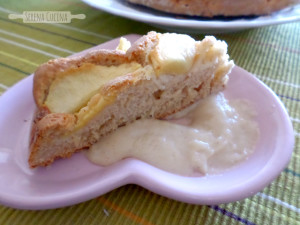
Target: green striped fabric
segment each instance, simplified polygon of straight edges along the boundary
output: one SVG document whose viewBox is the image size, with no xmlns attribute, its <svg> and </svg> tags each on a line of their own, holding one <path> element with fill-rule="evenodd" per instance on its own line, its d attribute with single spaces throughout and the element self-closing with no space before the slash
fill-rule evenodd
<svg viewBox="0 0 300 225">
<path fill-rule="evenodd" d="M 248 30 L 238 33 L 215 35 L 228 43 L 230 56 L 236 64 L 252 73 L 274 90 L 287 108 L 294 127 L 295 137 L 295 146 L 291 161 L 287 167 L 278 178 L 260 192 L 252 197 L 233 203 L 209 206 L 194 205 L 183 203 L 165 198 L 136 185 L 128 185 L 112 191 L 107 194 L 86 202 L 72 206 L 58 209 L 39 211 L 31 211 L 19 210 L 0 205 L 0 225 L 23 224 L 30 225 L 41 224 L 52 225 L 65 224 L 138 224 L 147 225 L 178 224 L 227 224 L 300 224 L 300 58 L 300 23 L 291 23 L 282 25 Z M 30 0 L 21 2 L 16 0 L 6 1 L 1 0 L 0 5 L 0 94 L 4 93 L 12 85 L 34 72 L 38 65 L 56 57 L 64 57 L 102 43 L 117 37 L 131 33 L 144 34 L 151 30 L 164 31 L 148 25 L 108 14 L 89 7 L 79 0 L 62 0 L 44 1 Z M 23 23 L 20 19 L 14 20 L 8 19 L 8 13 L 21 13 L 26 10 L 34 11 L 38 10 L 47 11 L 70 11 L 74 14 L 86 14 L 86 20 L 74 20 L 69 24 L 37 24 Z M 204 35 L 196 35 L 195 38 L 202 39 Z"/>
</svg>

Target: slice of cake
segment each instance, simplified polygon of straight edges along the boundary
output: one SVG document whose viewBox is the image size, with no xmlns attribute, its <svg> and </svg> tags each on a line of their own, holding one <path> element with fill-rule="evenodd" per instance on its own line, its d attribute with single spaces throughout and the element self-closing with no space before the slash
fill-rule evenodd
<svg viewBox="0 0 300 225">
<path fill-rule="evenodd" d="M 128 41 L 121 39 L 117 50 L 98 50 L 81 57 L 65 58 L 51 60 L 47 63 L 40 66 L 35 73 L 33 92 L 37 108 L 32 128 L 31 137 L 29 164 L 32 168 L 39 166 L 46 166 L 50 164 L 57 158 L 69 157 L 77 151 L 88 148 L 106 135 L 120 127 L 139 119 L 146 118 L 161 119 L 187 107 L 196 101 L 223 89 L 228 79 L 228 74 L 234 65 L 227 54 L 227 46 L 225 42 L 219 41 L 210 36 L 201 41 L 197 41 L 186 35 L 151 32 L 137 40 L 131 47 Z"/>
</svg>

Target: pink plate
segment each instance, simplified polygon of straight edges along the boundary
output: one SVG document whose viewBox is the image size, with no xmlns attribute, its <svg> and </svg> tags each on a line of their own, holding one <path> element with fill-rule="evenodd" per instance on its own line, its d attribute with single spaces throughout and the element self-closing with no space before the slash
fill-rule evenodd
<svg viewBox="0 0 300 225">
<path fill-rule="evenodd" d="M 241 98 L 247 99 L 254 103 L 258 114 L 258 121 L 261 135 L 254 154 L 246 161 L 235 168 L 220 175 L 201 177 L 185 177 L 163 171 L 141 161 L 132 158 L 121 161 L 109 167 L 101 167 L 94 165 L 87 160 L 83 153 L 77 153 L 72 158 L 56 161 L 52 166 L 45 168 L 29 169 L 27 162 L 30 127 L 35 108 L 32 93 L 32 75 L 21 81 L 11 88 L 0 97 L 0 204 L 22 209 L 48 209 L 66 206 L 86 201 L 108 192 L 118 187 L 131 183 L 140 185 L 158 194 L 184 202 L 198 204 L 216 204 L 237 201 L 255 194 L 266 186 L 278 176 L 288 163 L 293 149 L 294 141 L 293 129 L 287 113 L 283 105 L 275 94 L 266 86 L 251 74 L 236 66 L 231 73 L 228 87 L 224 92 L 226 97 L 230 99 Z M 119 40 L 115 39 L 96 48 L 115 48 Z M 128 35 L 127 38 L 133 41 L 139 37 L 136 35 Z"/>
</svg>

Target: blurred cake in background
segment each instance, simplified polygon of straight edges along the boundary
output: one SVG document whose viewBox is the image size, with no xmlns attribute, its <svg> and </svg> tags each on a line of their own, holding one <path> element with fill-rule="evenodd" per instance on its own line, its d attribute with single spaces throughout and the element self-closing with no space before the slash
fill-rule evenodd
<svg viewBox="0 0 300 225">
<path fill-rule="evenodd" d="M 300 0 L 128 0 L 129 2 L 149 7 L 158 10 L 169 13 L 192 16 L 201 16 L 205 17 L 222 16 L 246 16 L 267 15 L 280 10 L 300 3 Z"/>
</svg>

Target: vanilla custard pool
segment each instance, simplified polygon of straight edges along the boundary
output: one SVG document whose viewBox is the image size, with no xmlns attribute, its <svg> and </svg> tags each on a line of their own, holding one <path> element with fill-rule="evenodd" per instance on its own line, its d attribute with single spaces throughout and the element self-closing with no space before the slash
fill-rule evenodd
<svg viewBox="0 0 300 225">
<path fill-rule="evenodd" d="M 139 120 L 133 123 L 120 128 L 113 133 L 103 138 L 97 143 L 91 147 L 87 154 L 88 159 L 94 163 L 103 166 L 107 166 L 129 157 L 139 159 L 161 169 L 174 173 L 186 176 L 192 176 L 196 174 L 208 175 L 221 173 L 237 165 L 248 158 L 254 150 L 259 134 L 258 124 L 255 121 L 256 112 L 247 100 L 227 100 L 221 92 L 220 94 L 211 96 L 201 101 L 188 109 L 173 116 L 167 120 L 157 120 L 153 119 Z"/>
</svg>

